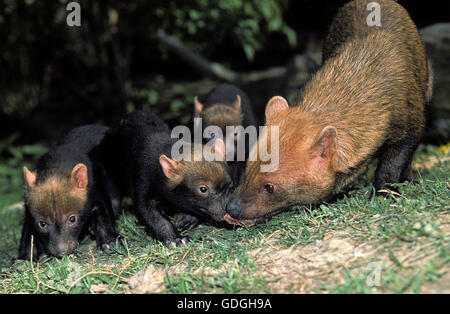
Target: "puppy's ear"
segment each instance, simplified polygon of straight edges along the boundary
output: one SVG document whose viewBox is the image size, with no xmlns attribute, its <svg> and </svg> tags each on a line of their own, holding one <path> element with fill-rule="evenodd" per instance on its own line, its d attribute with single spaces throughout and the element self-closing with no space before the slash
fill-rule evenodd
<svg viewBox="0 0 450 314">
<path fill-rule="evenodd" d="M 81 163 L 80 163 L 76 165 L 75 165 L 73 169 L 72 168 L 71 176 L 70 180 L 73 186 L 79 189 L 86 189 L 88 184 L 88 171 L 87 166 Z"/>
<path fill-rule="evenodd" d="M 220 159 L 216 158 L 217 161 L 224 161 L 226 153 L 225 144 L 222 139 L 219 138 L 214 141 L 214 145 L 211 151 L 217 156 L 220 156 Z"/>
<path fill-rule="evenodd" d="M 236 96 L 236 100 L 235 100 L 232 105 L 234 109 L 240 111 L 241 109 L 241 98 L 239 94 Z"/>
<path fill-rule="evenodd" d="M 179 165 L 176 161 L 171 159 L 165 155 L 164 154 L 160 156 L 159 161 L 165 176 L 170 180 L 173 181 L 181 181 L 183 178 L 181 174 L 180 173 Z"/>
<path fill-rule="evenodd" d="M 25 165 L 23 168 L 23 172 L 26 185 L 28 189 L 30 189 L 34 187 L 36 182 L 36 172 L 31 172 Z"/>
<path fill-rule="evenodd" d="M 200 116 L 201 112 L 202 113 L 204 105 L 199 101 L 197 96 L 195 96 L 194 99 L 194 108 L 195 114 L 196 116 Z"/>
</svg>

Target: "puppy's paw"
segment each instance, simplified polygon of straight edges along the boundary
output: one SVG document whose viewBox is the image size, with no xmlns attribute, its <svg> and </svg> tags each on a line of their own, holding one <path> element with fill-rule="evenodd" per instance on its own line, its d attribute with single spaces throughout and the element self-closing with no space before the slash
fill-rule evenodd
<svg viewBox="0 0 450 314">
<path fill-rule="evenodd" d="M 186 236 L 187 237 L 178 237 L 172 240 L 169 240 L 165 242 L 165 244 L 168 248 L 177 247 L 181 247 L 191 242 L 192 241 L 190 237 Z"/>
<path fill-rule="evenodd" d="M 106 252 L 110 250 L 112 246 L 113 247 L 125 247 L 125 244 L 123 239 L 121 236 L 117 236 L 116 238 L 104 241 L 101 242 L 103 243 L 99 243 L 98 246 L 102 251 Z"/>
</svg>

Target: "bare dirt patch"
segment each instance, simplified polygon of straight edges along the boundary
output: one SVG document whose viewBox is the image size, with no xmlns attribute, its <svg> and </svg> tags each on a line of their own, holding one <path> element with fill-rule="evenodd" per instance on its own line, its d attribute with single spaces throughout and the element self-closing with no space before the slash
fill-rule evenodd
<svg viewBox="0 0 450 314">
<path fill-rule="evenodd" d="M 417 267 L 423 268 L 433 259 L 437 257 L 439 253 L 434 244 L 429 242 L 404 244 L 391 249 L 391 253 L 385 249 L 393 243 L 363 242 L 351 237 L 352 230 L 341 230 L 329 234 L 322 240 L 303 246 L 291 247 L 284 250 L 270 245 L 266 247 L 254 250 L 250 254 L 259 268 L 260 275 L 265 277 L 269 283 L 267 287 L 270 292 L 277 293 L 303 293 L 312 292 L 326 285 L 336 286 L 345 283 L 347 270 L 353 276 L 363 276 L 365 281 L 370 269 L 371 262 L 381 263 L 382 267 L 381 277 L 384 271 L 398 269 L 398 262 L 401 266 L 402 274 L 406 277 L 412 274 Z M 450 293 L 449 265 L 439 265 L 442 276 L 437 282 L 424 284 L 422 290 L 426 293 Z M 442 224 L 441 232 L 448 237 L 450 224 Z M 375 287 L 371 290 L 375 292 L 392 292 L 383 286 Z M 392 260 L 391 254 L 395 254 L 396 260 Z"/>
<path fill-rule="evenodd" d="M 149 265 L 147 268 L 140 271 L 132 277 L 128 279 L 128 284 L 131 289 L 130 293 L 131 292 L 140 294 L 145 293 L 162 293 L 165 288 L 164 279 L 166 275 L 166 270 L 162 267 L 156 267 L 153 265 Z"/>
<path fill-rule="evenodd" d="M 413 170 L 415 171 L 432 168 L 438 165 L 440 164 L 438 163 L 443 163 L 450 160 L 450 155 L 447 154 L 450 152 L 450 143 L 437 148 L 435 153 L 439 155 L 437 156 L 428 156 L 424 159 L 420 161 L 414 161 L 412 165 Z"/>
<path fill-rule="evenodd" d="M 266 247 L 255 250 L 249 253 L 253 257 L 256 264 L 260 266 L 260 272 L 264 274 L 269 282 L 268 288 L 271 292 L 282 293 L 304 293 L 313 287 L 317 287 L 322 284 L 331 283 L 330 280 L 333 276 L 329 275 L 340 269 L 351 267 L 349 266 L 361 260 L 366 261 L 369 256 L 374 256 L 377 249 L 373 243 L 359 243 L 356 241 L 348 238 L 348 233 L 343 231 L 338 231 L 327 236 L 322 240 L 315 243 L 304 246 L 292 247 L 285 249 L 281 249 L 271 246 Z"/>
<path fill-rule="evenodd" d="M 398 271 L 405 280 L 419 271 L 425 270 L 427 265 L 431 260 L 435 260 L 439 253 L 435 243 L 426 237 L 421 237 L 419 242 L 407 243 L 397 239 L 393 239 L 389 242 L 381 243 L 377 240 L 368 242 L 358 238 L 352 237 L 352 229 L 343 229 L 326 234 L 324 239 L 302 246 L 282 247 L 277 239 L 281 231 L 275 232 L 264 239 L 264 247 L 252 250 L 248 254 L 258 268 L 254 276 L 266 278 L 267 283 L 266 290 L 272 293 L 304 293 L 320 291 L 327 291 L 322 288 L 326 285 L 335 287 L 346 282 L 346 274 L 350 273 L 353 278 L 360 277 L 365 285 L 372 261 L 382 266 L 381 275 Z M 200 278 L 200 274 L 205 277 L 214 276 L 232 266 L 225 264 L 218 269 L 203 267 L 188 270 L 186 261 L 167 267 L 150 265 L 127 280 L 130 293 L 162 293 L 165 289 L 165 279 L 166 275 L 175 276 L 187 271 Z M 449 265 L 442 264 L 438 266 L 441 276 L 438 280 L 431 282 L 424 281 L 420 291 L 424 293 L 450 293 L 450 272 Z M 440 232 L 444 239 L 448 239 L 450 232 L 449 214 L 440 216 L 441 223 Z M 392 292 L 392 287 L 387 287 L 381 286 L 369 287 L 374 292 Z M 392 245 L 395 241 L 400 241 L 402 245 Z"/>
</svg>

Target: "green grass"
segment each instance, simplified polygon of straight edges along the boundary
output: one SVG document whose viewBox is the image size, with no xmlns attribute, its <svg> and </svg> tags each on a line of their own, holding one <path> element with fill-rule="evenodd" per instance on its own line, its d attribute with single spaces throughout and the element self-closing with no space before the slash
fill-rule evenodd
<svg viewBox="0 0 450 314">
<path fill-rule="evenodd" d="M 374 196 L 372 186 L 366 180 L 331 204 L 323 204 L 314 209 L 310 207 L 296 207 L 275 217 L 267 223 L 244 229 L 228 230 L 202 226 L 188 232 L 194 241 L 181 248 L 167 248 L 152 239 L 129 213 L 122 214 L 117 224 L 119 232 L 126 240 L 126 246 L 107 253 L 98 251 L 92 239 L 85 239 L 76 253 L 61 259 L 44 257 L 37 264 L 26 261 L 14 261 L 20 237 L 22 210 L 0 210 L 0 293 L 92 293 L 101 292 L 116 293 L 139 292 L 178 293 L 295 293 L 399 293 L 450 292 L 448 284 L 449 266 L 450 183 L 449 146 L 441 148 L 421 146 L 415 158 L 416 163 L 427 165 L 415 174 L 416 184 L 399 184 L 401 197 L 384 199 Z M 379 264 L 381 271 L 379 286 L 369 286 L 366 281 L 372 270 L 367 267 L 372 262 Z M 0 201 L 0 209 L 19 200 L 22 192 L 18 190 Z M 435 159 L 434 163 L 426 163 L 430 158 Z M 330 260 L 321 263 L 325 257 Z"/>
</svg>

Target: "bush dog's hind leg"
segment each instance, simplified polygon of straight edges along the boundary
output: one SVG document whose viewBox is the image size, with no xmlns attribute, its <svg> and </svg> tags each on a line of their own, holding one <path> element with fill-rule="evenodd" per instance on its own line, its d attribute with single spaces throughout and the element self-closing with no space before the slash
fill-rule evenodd
<svg viewBox="0 0 450 314">
<path fill-rule="evenodd" d="M 377 194 L 385 196 L 386 192 L 379 192 L 380 190 L 389 189 L 395 191 L 397 190 L 389 185 L 393 183 L 399 183 L 407 180 L 411 180 L 411 163 L 413 155 L 418 145 L 418 141 L 417 137 L 411 136 L 408 138 L 399 142 L 391 144 L 386 144 L 382 149 L 379 160 L 379 164 L 376 170 L 374 185 L 377 191 Z"/>
</svg>

